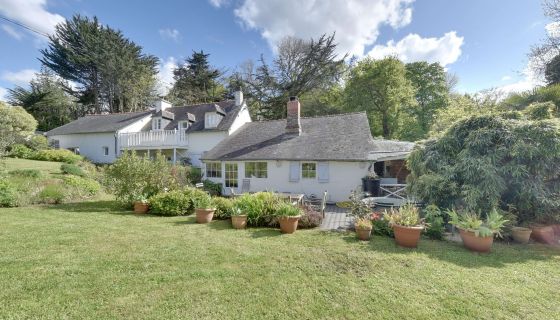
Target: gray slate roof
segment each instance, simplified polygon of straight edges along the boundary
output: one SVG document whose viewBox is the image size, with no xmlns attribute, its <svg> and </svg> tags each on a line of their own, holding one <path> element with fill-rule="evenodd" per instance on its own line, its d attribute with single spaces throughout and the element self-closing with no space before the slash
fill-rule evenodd
<svg viewBox="0 0 560 320">
<path fill-rule="evenodd" d="M 166 109 L 166 111 L 173 112 L 175 116 L 173 121 L 166 125 L 165 129 L 170 130 L 178 128 L 178 122 L 188 120 L 188 113 L 194 115 L 195 121 L 186 132 L 203 131 L 227 131 L 233 123 L 241 107 L 239 106 L 235 106 L 235 101 L 231 100 L 224 101 L 213 103 L 174 107 Z M 206 112 L 214 112 L 225 113 L 225 116 L 216 128 L 206 129 L 204 127 L 204 116 Z"/>
<path fill-rule="evenodd" d="M 373 148 L 369 155 L 369 160 L 377 161 L 381 161 L 399 159 L 405 159 L 408 155 L 414 149 L 415 143 L 411 142 L 388 140 L 374 140 L 374 150 Z"/>
<path fill-rule="evenodd" d="M 76 120 L 64 125 L 53 129 L 47 132 L 47 136 L 81 133 L 91 133 L 114 132 L 131 124 L 149 115 L 151 111 L 145 111 L 143 112 L 136 112 L 115 114 L 97 115 L 89 115 L 79 118 Z"/>
<path fill-rule="evenodd" d="M 246 123 L 233 134 L 222 141 L 216 147 L 202 155 L 202 160 L 315 160 L 368 161 L 368 154 L 377 148 L 384 148 L 386 143 L 377 147 L 371 135 L 368 120 L 365 112 L 361 112 L 309 118 L 301 118 L 302 133 L 298 136 L 285 133 L 286 120 L 267 121 Z"/>
</svg>

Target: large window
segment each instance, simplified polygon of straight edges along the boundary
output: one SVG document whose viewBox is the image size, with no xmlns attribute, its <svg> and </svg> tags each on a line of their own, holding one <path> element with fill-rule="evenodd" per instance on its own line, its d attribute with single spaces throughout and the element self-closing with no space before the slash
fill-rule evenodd
<svg viewBox="0 0 560 320">
<path fill-rule="evenodd" d="M 221 163 L 219 162 L 209 162 L 207 163 L 206 164 L 206 177 L 209 178 L 221 178 L 222 176 L 221 167 Z"/>
<path fill-rule="evenodd" d="M 238 187 L 238 168 L 237 163 L 226 163 L 225 166 L 225 187 L 229 187 L 236 188 Z"/>
<path fill-rule="evenodd" d="M 267 162 L 246 162 L 245 165 L 245 178 L 267 178 Z"/>
<path fill-rule="evenodd" d="M 312 162 L 304 162 L 300 165 L 302 166 L 302 171 L 301 169 L 302 174 L 302 178 L 307 179 L 312 179 L 316 178 L 316 163 Z"/>
</svg>

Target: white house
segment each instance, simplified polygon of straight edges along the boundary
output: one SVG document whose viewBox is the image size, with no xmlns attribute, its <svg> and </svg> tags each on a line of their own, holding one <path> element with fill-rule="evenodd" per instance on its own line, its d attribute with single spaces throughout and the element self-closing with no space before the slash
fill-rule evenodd
<svg viewBox="0 0 560 320">
<path fill-rule="evenodd" d="M 142 153 L 152 154 L 156 151 L 160 151 L 166 155 L 171 162 L 188 162 L 195 166 L 201 166 L 200 158 L 203 153 L 211 149 L 221 141 L 251 120 L 247 107 L 241 92 L 237 92 L 234 100 L 230 100 L 213 103 L 174 107 L 165 101 L 158 101 L 153 110 L 129 113 L 98 115 L 89 115 L 47 132 L 47 136 L 52 144 L 60 148 L 72 150 L 84 156 L 95 163 L 111 163 L 118 157 L 123 150 L 136 150 Z"/>
<path fill-rule="evenodd" d="M 385 140 L 374 140 L 371 135 L 367 116 L 365 112 L 343 114 L 309 118 L 300 118 L 301 105 L 294 96 L 287 104 L 287 119 L 247 123 L 234 133 L 227 137 L 206 153 L 201 158 L 205 165 L 205 177 L 215 182 L 222 183 L 226 192 L 232 189 L 236 192 L 247 191 L 251 192 L 267 190 L 281 192 L 319 195 L 324 191 L 328 191 L 329 201 L 340 201 L 347 200 L 350 192 L 361 185 L 361 179 L 371 170 L 375 170 L 382 176 L 394 177 L 395 181 L 407 175 L 403 160 L 410 151 L 414 144 Z M 379 158 L 374 167 L 375 158 Z"/>
</svg>

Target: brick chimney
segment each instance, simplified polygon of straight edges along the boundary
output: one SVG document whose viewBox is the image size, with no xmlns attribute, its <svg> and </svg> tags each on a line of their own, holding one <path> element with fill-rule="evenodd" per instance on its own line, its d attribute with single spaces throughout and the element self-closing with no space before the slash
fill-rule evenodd
<svg viewBox="0 0 560 320">
<path fill-rule="evenodd" d="M 298 98 L 294 96 L 291 96 L 287 104 L 287 116 L 286 129 L 286 133 L 290 134 L 294 134 L 301 135 L 301 130 L 300 111 L 301 107 Z"/>
</svg>

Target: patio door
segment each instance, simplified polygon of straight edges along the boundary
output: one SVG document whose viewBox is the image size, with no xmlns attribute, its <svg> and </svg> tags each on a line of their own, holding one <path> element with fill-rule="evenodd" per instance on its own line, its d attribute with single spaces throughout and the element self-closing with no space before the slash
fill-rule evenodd
<svg viewBox="0 0 560 320">
<path fill-rule="evenodd" d="M 238 164 L 236 163 L 225 163 L 224 173 L 225 173 L 224 179 L 225 187 L 228 188 L 232 188 L 237 189 L 238 187 Z"/>
</svg>

